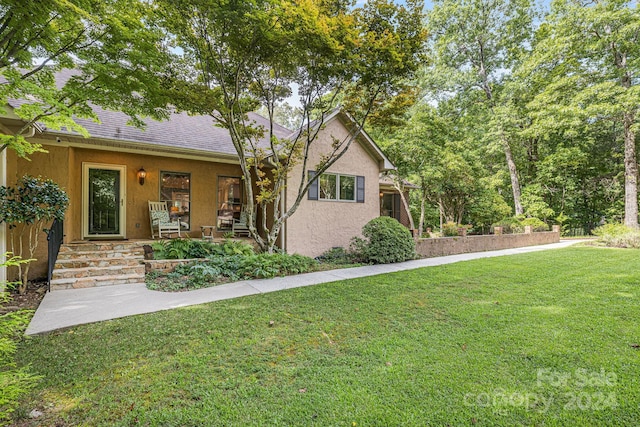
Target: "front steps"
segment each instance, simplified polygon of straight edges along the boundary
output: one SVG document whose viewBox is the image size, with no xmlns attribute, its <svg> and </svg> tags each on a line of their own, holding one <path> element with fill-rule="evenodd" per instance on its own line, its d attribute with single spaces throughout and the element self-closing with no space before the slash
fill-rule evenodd
<svg viewBox="0 0 640 427">
<path fill-rule="evenodd" d="M 143 242 L 112 241 L 108 242 L 91 241 L 63 244 L 60 249 L 51 280 L 51 290 L 73 289 L 114 285 L 136 283 L 143 283 L 145 274 Z"/>
</svg>

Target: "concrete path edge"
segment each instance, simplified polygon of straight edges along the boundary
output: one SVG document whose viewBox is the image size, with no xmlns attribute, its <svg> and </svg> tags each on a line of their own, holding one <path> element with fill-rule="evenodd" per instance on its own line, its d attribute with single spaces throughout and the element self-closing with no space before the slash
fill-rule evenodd
<svg viewBox="0 0 640 427">
<path fill-rule="evenodd" d="M 73 326 L 194 305 L 295 288 L 376 275 L 478 259 L 564 248 L 579 242 L 575 239 L 551 244 L 493 251 L 480 252 L 422 259 L 393 264 L 385 264 L 324 271 L 270 279 L 259 279 L 230 283 L 197 290 L 175 293 L 154 291 L 147 289 L 144 283 L 109 286 L 92 288 L 54 291 L 46 294 L 31 321 L 25 333 L 31 335 L 41 334 Z"/>
</svg>

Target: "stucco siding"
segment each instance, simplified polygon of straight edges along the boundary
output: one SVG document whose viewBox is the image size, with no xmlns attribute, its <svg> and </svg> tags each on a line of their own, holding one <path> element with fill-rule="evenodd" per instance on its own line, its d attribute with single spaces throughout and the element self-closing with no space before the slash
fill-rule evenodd
<svg viewBox="0 0 640 427">
<path fill-rule="evenodd" d="M 241 176 L 240 166 L 232 164 L 174 158 L 85 148 L 56 146 L 45 140 L 41 141 L 48 153 L 36 153 L 30 156 L 31 161 L 12 158 L 9 183 L 13 185 L 18 177 L 27 174 L 51 178 L 67 191 L 70 197 L 70 205 L 65 217 L 65 243 L 82 239 L 82 162 L 126 166 L 126 239 L 149 239 L 151 235 L 147 201 L 159 200 L 160 186 L 160 171 L 182 172 L 191 173 L 190 184 L 191 188 L 190 231 L 183 233 L 194 237 L 200 237 L 200 225 L 215 225 L 217 212 L 217 181 L 219 176 Z M 31 278 L 46 276 L 47 243 L 44 232 L 40 239 L 36 257 L 38 261 L 33 264 Z M 137 172 L 142 166 L 148 172 L 144 185 L 138 183 Z"/>
<path fill-rule="evenodd" d="M 359 142 L 354 141 L 348 151 L 326 172 L 348 175 L 365 176 L 365 198 L 363 203 L 341 201 L 309 200 L 306 194 L 293 216 L 287 220 L 285 233 L 286 245 L 285 249 L 289 253 L 296 253 L 309 256 L 317 256 L 335 246 L 348 247 L 352 237 L 361 235 L 362 227 L 369 221 L 379 215 L 379 187 L 378 182 L 380 169 L 378 163 L 363 147 Z M 348 131 L 336 118 L 326 125 L 310 154 L 308 166 L 308 170 L 314 170 L 322 155 L 327 152 L 332 142 L 331 136 L 342 139 L 348 135 Z M 292 173 L 288 182 L 286 194 L 287 208 L 293 205 L 301 177 L 301 168 L 299 165 Z"/>
</svg>

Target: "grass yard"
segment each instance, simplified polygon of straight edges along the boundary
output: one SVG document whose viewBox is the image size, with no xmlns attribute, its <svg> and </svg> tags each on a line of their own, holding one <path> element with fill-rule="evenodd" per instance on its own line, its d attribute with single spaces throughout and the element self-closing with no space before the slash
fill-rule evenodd
<svg viewBox="0 0 640 427">
<path fill-rule="evenodd" d="M 35 407 L 46 414 L 36 420 L 19 419 L 20 425 L 153 426 L 396 426 L 521 425 L 554 426 L 637 425 L 640 419 L 640 251 L 581 247 L 481 260 L 297 289 L 83 326 L 27 340 L 20 348 L 19 359 L 32 362 L 32 370 L 44 377 L 36 390 L 27 398 L 19 413 L 24 417 Z"/>
</svg>

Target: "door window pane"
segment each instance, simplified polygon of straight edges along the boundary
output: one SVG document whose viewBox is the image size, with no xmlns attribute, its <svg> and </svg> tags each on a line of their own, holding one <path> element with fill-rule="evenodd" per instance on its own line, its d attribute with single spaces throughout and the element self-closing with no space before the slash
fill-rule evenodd
<svg viewBox="0 0 640 427">
<path fill-rule="evenodd" d="M 217 216 L 217 229 L 227 231 L 232 229 L 233 219 L 239 219 L 243 201 L 241 181 L 240 177 L 221 177 L 218 177 Z"/>
<path fill-rule="evenodd" d="M 160 200 L 166 202 L 168 207 L 171 220 L 180 222 L 182 228 L 186 230 L 190 230 L 190 174 L 177 172 L 161 172 L 160 187 Z"/>
<path fill-rule="evenodd" d="M 88 210 L 89 234 L 119 234 L 120 216 L 119 202 L 120 200 L 120 171 L 116 170 L 100 169 L 89 169 L 88 176 L 89 205 Z"/>
</svg>

